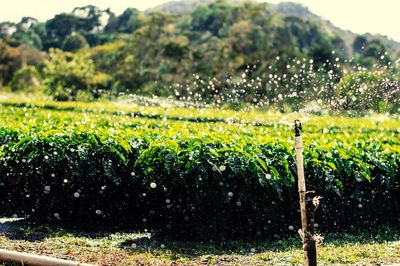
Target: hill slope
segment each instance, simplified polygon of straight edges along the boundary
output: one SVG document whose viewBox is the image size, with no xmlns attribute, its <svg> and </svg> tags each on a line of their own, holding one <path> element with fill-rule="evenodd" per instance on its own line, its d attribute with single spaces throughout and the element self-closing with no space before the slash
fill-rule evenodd
<svg viewBox="0 0 400 266">
<path fill-rule="evenodd" d="M 353 55 L 352 45 L 358 34 L 351 32 L 350 30 L 342 29 L 336 26 L 331 22 L 313 13 L 305 6 L 301 4 L 292 2 L 283 2 L 278 4 L 269 4 L 270 8 L 277 13 L 286 16 L 295 16 L 307 21 L 311 21 L 321 26 L 329 34 L 333 36 L 339 36 L 345 41 L 345 52 L 349 55 Z M 203 4 L 208 5 L 216 0 L 182 0 L 180 1 L 172 1 L 147 10 L 146 13 L 156 12 L 154 11 L 172 14 L 182 14 L 190 12 L 198 6 Z M 367 38 L 367 40 L 377 39 L 383 43 L 392 53 L 396 53 L 400 52 L 400 43 L 386 36 L 367 33 L 362 35 Z M 229 3 L 235 4 L 245 2 L 238 0 L 230 0 Z"/>
<path fill-rule="evenodd" d="M 286 16 L 295 16 L 303 18 L 301 19 L 309 20 L 315 22 L 324 27 L 326 31 L 337 36 L 339 36 L 345 41 L 347 50 L 352 53 L 352 44 L 358 35 L 349 30 L 343 29 L 336 26 L 331 22 L 313 13 L 306 7 L 300 4 L 291 2 L 284 2 L 273 6 L 274 10 L 279 13 Z M 368 39 L 368 40 L 377 39 L 383 43 L 392 53 L 396 53 L 400 51 L 400 43 L 386 36 L 374 34 L 367 33 L 362 35 Z"/>
</svg>

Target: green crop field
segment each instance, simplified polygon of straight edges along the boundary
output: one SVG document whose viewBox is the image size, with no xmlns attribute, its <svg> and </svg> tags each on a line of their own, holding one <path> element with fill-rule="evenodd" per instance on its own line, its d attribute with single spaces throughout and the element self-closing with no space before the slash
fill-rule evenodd
<svg viewBox="0 0 400 266">
<path fill-rule="evenodd" d="M 304 123 L 305 166 L 308 185 L 324 198 L 318 213 L 321 231 L 347 230 L 399 223 L 399 199 L 400 122 L 397 118 L 385 116 L 353 117 L 299 114 L 286 115 L 258 110 L 239 112 L 224 110 L 175 107 L 147 107 L 126 103 L 61 104 L 55 102 L 6 100 L 1 103 L 0 122 L 1 198 L 1 211 L 9 215 L 28 216 L 35 220 L 83 227 L 104 226 L 121 226 L 187 239 L 234 239 L 239 237 L 276 238 L 290 234 L 299 226 L 292 121 L 300 117 Z"/>
<path fill-rule="evenodd" d="M 300 227 L 296 183 L 293 120 L 299 118 L 303 121 L 306 179 L 310 188 L 323 198 L 317 212 L 317 231 L 327 238 L 319 250 L 320 265 L 364 263 L 396 263 L 398 254 L 398 231 L 381 227 L 396 228 L 399 222 L 400 142 L 400 120 L 396 116 L 374 115 L 362 117 L 348 117 L 336 115 L 285 114 L 254 109 L 240 112 L 214 108 L 177 107 L 173 105 L 147 106 L 128 102 L 64 103 L 23 99 L 3 99 L 0 104 L 0 188 L 1 214 L 10 217 L 29 217 L 27 225 L 14 225 L 6 230 L 0 225 L 0 247 L 107 265 L 155 265 L 188 265 L 209 264 L 228 265 L 301 264 L 300 239 L 295 238 Z M 190 244 L 176 240 L 201 240 L 207 244 Z M 124 233 L 88 233 L 94 230 L 119 231 Z M 162 238 L 147 239 L 149 233 Z M 58 227 L 76 229 L 64 231 Z M 145 236 L 130 232 L 145 232 Z M 40 224 L 52 224 L 46 228 Z"/>
<path fill-rule="evenodd" d="M 286 3 L 282 1 L 230 0 L 161 0 L 120 3 L 92 0 L 87 6 L 43 5 L 40 18 L 35 18 L 31 6 L 6 1 L 4 21 L 0 21 L 0 263 L 13 262 L 27 264 L 18 251 L 103 265 L 298 265 L 302 263 L 314 265 L 316 246 L 319 265 L 386 265 L 400 262 L 400 40 L 391 27 L 400 23 L 385 21 L 391 10 L 397 10 L 394 3 L 379 3 L 355 13 L 358 7 L 332 1 L 322 4 Z M 323 15 L 341 12 L 349 18 L 345 24 Z M 373 35 L 368 28 L 370 17 L 375 17 Z M 16 258 L 6 258 L 12 250 Z"/>
</svg>

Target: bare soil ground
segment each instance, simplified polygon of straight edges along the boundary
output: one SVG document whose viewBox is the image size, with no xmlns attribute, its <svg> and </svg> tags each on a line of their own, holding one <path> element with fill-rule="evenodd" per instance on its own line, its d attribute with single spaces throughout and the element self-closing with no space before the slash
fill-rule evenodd
<svg viewBox="0 0 400 266">
<path fill-rule="evenodd" d="M 271 242 L 251 242 L 235 241 L 200 243 L 178 242 L 165 239 L 154 238 L 149 234 L 129 232 L 85 232 L 62 229 L 44 225 L 31 225 L 24 220 L 12 219 L 0 219 L 0 248 L 12 250 L 101 265 L 257 265 L 302 265 L 302 253 L 300 240 L 296 236 Z M 361 232 L 350 235 L 346 234 L 326 236 L 324 243 L 318 249 L 319 265 L 400 265 L 400 230 L 382 228 L 373 232 Z"/>
</svg>

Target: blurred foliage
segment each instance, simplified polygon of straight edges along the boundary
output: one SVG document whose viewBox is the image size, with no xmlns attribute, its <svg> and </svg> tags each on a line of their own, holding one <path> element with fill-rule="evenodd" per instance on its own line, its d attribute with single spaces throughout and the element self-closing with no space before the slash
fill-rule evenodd
<svg viewBox="0 0 400 266">
<path fill-rule="evenodd" d="M 378 112 L 390 111 L 394 112 L 400 109 L 400 79 L 393 79 L 392 75 L 386 71 L 373 72 L 369 71 L 363 71 L 361 72 L 356 72 L 346 75 L 339 84 L 338 89 L 338 94 L 341 99 L 339 99 L 339 107 L 345 110 L 357 110 L 361 112 L 371 110 Z"/>
<path fill-rule="evenodd" d="M 1 40 L 0 41 L 0 86 L 2 86 L 8 84 L 12 79 L 14 74 L 18 69 L 22 68 L 24 64 L 20 49 L 14 48 L 9 46 Z"/>
<path fill-rule="evenodd" d="M 81 55 L 83 47 L 92 61 L 89 65 L 93 72 L 101 72 L 109 77 L 107 87 L 94 85 L 100 89 L 92 93 L 93 98 L 106 91 L 112 95 L 135 94 L 170 96 L 187 101 L 213 102 L 218 104 L 235 105 L 240 102 L 255 104 L 259 106 L 276 106 L 284 110 L 298 110 L 313 102 L 332 109 L 353 110 L 398 111 L 392 97 L 385 98 L 389 92 L 384 86 L 392 87 L 391 91 L 398 90 L 399 73 L 399 64 L 391 48 L 385 47 L 384 42 L 366 35 L 355 37 L 351 48 L 340 35 L 326 29 L 325 24 L 317 20 L 295 15 L 296 4 L 292 6 L 287 14 L 277 12 L 273 7 L 265 3 L 247 2 L 236 4 L 227 1 L 219 0 L 206 5 L 201 3 L 181 12 L 141 12 L 130 7 L 118 17 L 110 11 L 91 6 L 77 8 L 71 13 L 59 14 L 44 23 L 39 22 L 32 18 L 25 18 L 18 24 L 6 22 L 0 24 L 0 35 L 3 39 L 1 52 L 2 62 L 2 84 L 7 85 L 16 71 L 24 66 L 19 54 L 28 47 L 32 49 L 43 49 L 44 54 L 51 53 L 51 48 L 58 48 Z M 357 106 L 367 99 L 360 99 L 351 104 L 338 104 L 340 98 L 355 96 L 340 91 L 346 88 L 350 74 L 369 71 L 381 76 L 380 89 L 369 89 L 378 93 L 375 103 Z M 61 87 L 71 81 L 59 82 L 59 89 L 49 88 L 52 93 L 71 95 L 71 87 Z M 46 79 L 42 63 L 27 63 L 37 66 L 39 72 Z M 72 97 L 60 97 L 66 100 L 77 98 L 74 91 Z M 89 81 L 86 76 L 86 82 L 98 84 L 99 81 Z M 39 57 L 41 62 L 45 59 L 46 55 Z M 74 63 L 86 63 L 85 59 Z"/>
<path fill-rule="evenodd" d="M 72 34 L 65 38 L 64 42 L 62 44 L 62 50 L 72 52 L 74 52 L 84 48 L 88 48 L 89 46 L 84 36 L 78 33 L 72 33 Z"/>
<path fill-rule="evenodd" d="M 21 69 L 16 72 L 13 77 L 9 85 L 11 87 L 12 91 L 21 91 L 38 88 L 40 84 L 40 75 L 36 68 L 32 66 L 28 66 L 26 67 Z"/>
<path fill-rule="evenodd" d="M 98 91 L 108 89 L 109 77 L 107 74 L 96 71 L 93 61 L 85 53 L 77 54 L 62 52 L 59 50 L 50 50 L 50 59 L 47 63 L 43 71 L 45 76 L 44 84 L 48 89 L 50 94 L 53 95 L 54 99 L 62 101 L 72 100 L 76 100 L 79 92 L 85 92 L 93 94 L 94 96 L 98 96 Z"/>
<path fill-rule="evenodd" d="M 129 34 L 135 31 L 142 26 L 144 18 L 143 17 L 139 10 L 132 8 L 128 8 L 119 16 L 114 18 L 109 21 L 105 28 L 105 32 L 108 33 L 117 33 L 115 32 Z"/>
</svg>

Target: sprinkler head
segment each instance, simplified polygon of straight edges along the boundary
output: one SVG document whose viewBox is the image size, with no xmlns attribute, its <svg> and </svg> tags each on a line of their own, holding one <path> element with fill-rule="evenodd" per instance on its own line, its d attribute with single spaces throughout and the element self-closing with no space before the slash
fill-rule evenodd
<svg viewBox="0 0 400 266">
<path fill-rule="evenodd" d="M 302 127 L 301 121 L 299 120 L 295 120 L 295 136 L 298 137 L 301 135 Z"/>
</svg>

